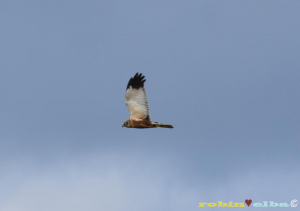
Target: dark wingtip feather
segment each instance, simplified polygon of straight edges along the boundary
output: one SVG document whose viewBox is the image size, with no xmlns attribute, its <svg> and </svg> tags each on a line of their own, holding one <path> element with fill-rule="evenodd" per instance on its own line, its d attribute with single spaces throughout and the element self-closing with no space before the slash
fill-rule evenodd
<svg viewBox="0 0 300 211">
<path fill-rule="evenodd" d="M 142 87 L 144 87 L 144 83 L 146 80 L 144 75 L 143 77 L 142 73 L 138 74 L 140 73 L 137 73 L 133 76 L 135 77 L 130 78 L 130 79 L 127 86 L 126 90 L 129 89 L 130 85 L 133 89 L 138 89 Z"/>
</svg>

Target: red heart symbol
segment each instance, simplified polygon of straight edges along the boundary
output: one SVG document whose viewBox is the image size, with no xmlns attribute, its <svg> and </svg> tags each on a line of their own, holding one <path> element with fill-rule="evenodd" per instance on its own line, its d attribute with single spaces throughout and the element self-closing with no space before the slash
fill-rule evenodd
<svg viewBox="0 0 300 211">
<path fill-rule="evenodd" d="M 249 199 L 250 200 L 246 199 L 245 202 L 248 206 L 249 207 L 252 202 L 252 201 L 253 200 Z"/>
</svg>

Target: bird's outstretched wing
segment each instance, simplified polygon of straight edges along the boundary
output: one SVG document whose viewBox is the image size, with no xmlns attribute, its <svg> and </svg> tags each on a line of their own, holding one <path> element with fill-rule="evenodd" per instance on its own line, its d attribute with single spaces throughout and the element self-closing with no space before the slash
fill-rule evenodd
<svg viewBox="0 0 300 211">
<path fill-rule="evenodd" d="M 140 120 L 144 119 L 150 121 L 149 108 L 147 99 L 144 87 L 144 83 L 146 80 L 142 74 L 142 73 L 138 74 L 136 72 L 135 76 L 130 79 L 127 86 L 126 91 L 125 102 L 128 108 L 130 115 L 130 119 L 135 120 Z"/>
</svg>

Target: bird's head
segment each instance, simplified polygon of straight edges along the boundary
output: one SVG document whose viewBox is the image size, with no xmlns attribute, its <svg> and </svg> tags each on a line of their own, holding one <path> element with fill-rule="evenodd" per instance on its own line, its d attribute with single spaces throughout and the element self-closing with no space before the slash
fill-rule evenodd
<svg viewBox="0 0 300 211">
<path fill-rule="evenodd" d="M 128 119 L 127 121 L 123 122 L 122 127 L 128 127 L 129 121 Z"/>
</svg>

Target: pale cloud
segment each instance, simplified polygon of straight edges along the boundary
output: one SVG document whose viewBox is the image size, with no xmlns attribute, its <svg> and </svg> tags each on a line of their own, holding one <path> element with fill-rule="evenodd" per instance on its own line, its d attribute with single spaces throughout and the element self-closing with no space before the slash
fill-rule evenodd
<svg viewBox="0 0 300 211">
<path fill-rule="evenodd" d="M 274 170 L 258 168 L 254 171 L 249 171 L 239 175 L 232 175 L 228 181 L 222 185 L 209 187 L 189 186 L 172 177 L 172 170 L 176 168 L 173 161 L 165 157 L 158 157 L 151 159 L 143 159 L 142 155 L 140 160 L 135 160 L 129 155 L 107 154 L 99 155 L 91 155 L 71 160 L 67 157 L 52 165 L 46 166 L 41 169 L 30 167 L 22 167 L 16 162 L 6 166 L 7 171 L 4 175 L 8 176 L 17 175 L 6 184 L 1 185 L 8 194 L 7 197 L 1 200 L 0 209 L 4 211 L 42 211 L 95 210 L 168 210 L 199 210 L 198 203 L 203 202 L 231 201 L 241 202 L 250 197 L 253 201 L 260 202 L 264 200 L 282 200 L 279 202 L 288 202 L 299 195 L 294 185 L 297 181 L 298 172 L 280 172 L 280 168 Z M 197 180 L 202 180 L 205 185 L 204 177 Z M 194 172 L 186 172 L 190 175 Z M 8 189 L 11 185 L 13 190 Z"/>
<path fill-rule="evenodd" d="M 164 160 L 155 159 L 146 163 L 115 155 L 107 155 L 100 156 L 87 156 L 83 158 L 71 161 L 67 159 L 61 162 L 51 166 L 45 167 L 41 170 L 37 169 L 29 169 L 23 168 L 16 162 L 6 167 L 7 177 L 14 175 L 19 175 L 13 178 L 14 181 L 19 181 L 14 191 L 8 189 L 10 197 L 1 202 L 1 210 L 8 211 L 21 210 L 23 211 L 46 210 L 128 210 L 129 208 L 135 210 L 144 207 L 160 207 L 163 197 L 165 176 L 163 172 Z M 9 187 L 10 183 L 3 185 Z"/>
</svg>

